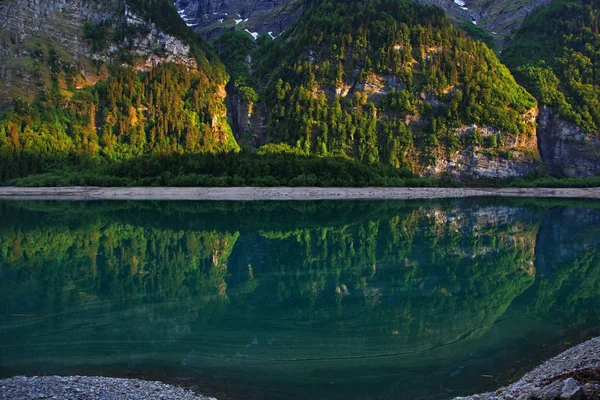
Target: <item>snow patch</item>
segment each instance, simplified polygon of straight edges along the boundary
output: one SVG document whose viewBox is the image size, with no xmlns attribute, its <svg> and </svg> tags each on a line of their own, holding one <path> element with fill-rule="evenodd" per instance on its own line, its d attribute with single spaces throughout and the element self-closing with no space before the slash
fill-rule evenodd
<svg viewBox="0 0 600 400">
<path fill-rule="evenodd" d="M 255 41 L 259 35 L 259 33 L 257 32 L 250 32 L 246 27 L 245 32 L 250 33 L 251 37 L 252 35 Z"/>
</svg>

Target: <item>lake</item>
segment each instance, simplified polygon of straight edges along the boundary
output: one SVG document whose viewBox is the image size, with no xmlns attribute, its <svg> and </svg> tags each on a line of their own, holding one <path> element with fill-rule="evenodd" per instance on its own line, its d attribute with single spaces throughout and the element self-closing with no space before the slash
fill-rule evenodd
<svg viewBox="0 0 600 400">
<path fill-rule="evenodd" d="M 0 201 L 0 378 L 21 374 L 78 374 L 138 377 L 176 383 L 224 399 L 438 399 L 496 389 L 564 349 L 600 333 L 600 202 L 576 200 L 503 199 L 490 198 L 425 201 L 203 202 L 119 201 Z"/>
</svg>

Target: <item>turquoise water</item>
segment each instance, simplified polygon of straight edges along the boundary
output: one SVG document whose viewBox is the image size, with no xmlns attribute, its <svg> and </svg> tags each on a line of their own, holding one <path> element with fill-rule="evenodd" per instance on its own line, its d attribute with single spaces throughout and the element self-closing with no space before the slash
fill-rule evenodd
<svg viewBox="0 0 600 400">
<path fill-rule="evenodd" d="M 567 347 L 600 333 L 600 202 L 491 199 L 435 201 L 289 202 L 58 202 L 24 201 L 0 202 L 0 378 L 20 374 L 97 374 L 158 379 L 188 386 L 223 399 L 440 399 L 496 388 Z"/>
</svg>

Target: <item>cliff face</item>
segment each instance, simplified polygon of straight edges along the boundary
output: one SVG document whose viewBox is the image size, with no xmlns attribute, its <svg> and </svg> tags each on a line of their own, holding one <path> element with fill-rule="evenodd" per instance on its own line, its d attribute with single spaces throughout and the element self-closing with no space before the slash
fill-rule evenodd
<svg viewBox="0 0 600 400">
<path fill-rule="evenodd" d="M 543 107 L 538 120 L 538 138 L 540 154 L 548 173 L 553 176 L 560 177 L 589 177 L 600 173 L 600 139 L 594 134 L 589 134 L 574 124 L 563 119 L 549 107 Z"/>
<path fill-rule="evenodd" d="M 418 3 L 436 6 L 442 8 L 450 18 L 457 22 L 470 22 L 475 24 L 486 31 L 493 34 L 498 41 L 504 41 L 503 35 L 509 35 L 515 30 L 519 28 L 526 16 L 539 7 L 548 3 L 552 0 L 523 0 L 519 1 L 509 0 L 459 0 L 455 1 L 443 0 L 413 0 Z"/>
<path fill-rule="evenodd" d="M 268 112 L 263 102 L 249 103 L 242 99 L 235 89 L 228 87 L 227 106 L 228 110 L 227 114 L 230 125 L 235 138 L 238 143 L 247 145 L 253 148 L 258 148 L 268 142 L 266 120 Z"/>
<path fill-rule="evenodd" d="M 509 35 L 515 30 L 519 28 L 526 16 L 541 6 L 547 4 L 552 0 L 522 0 L 518 1 L 510 0 L 466 0 L 465 5 L 468 9 L 470 14 L 480 27 L 490 32 L 494 32 L 499 35 Z"/>
<path fill-rule="evenodd" d="M 300 0 L 274 0 L 270 1 L 250 0 L 173 0 L 181 14 L 192 28 L 199 31 L 207 38 L 213 38 L 230 29 L 240 29 L 263 34 L 270 32 L 275 36 L 288 29 L 302 13 L 304 9 Z M 514 29 L 518 29 L 526 16 L 541 5 L 547 4 L 551 0 L 522 0 L 518 2 L 510 0 L 468 0 L 462 1 L 440 0 L 412 0 L 417 3 L 441 7 L 451 19 L 458 23 L 474 23 L 488 32 L 493 34 L 498 43 L 502 43 L 505 35 L 510 35 Z"/>
<path fill-rule="evenodd" d="M 31 99 L 42 88 L 49 84 L 51 69 L 62 69 L 60 81 L 74 80 L 79 87 L 91 84 L 106 76 L 106 71 L 100 67 L 104 63 L 121 63 L 126 60 L 137 69 L 147 69 L 154 65 L 166 62 L 182 63 L 195 68 L 196 62 L 190 55 L 190 47 L 180 39 L 166 33 L 153 24 L 145 21 L 130 10 L 124 2 L 119 0 L 76 1 L 58 0 L 11 0 L 0 9 L 0 56 L 4 60 L 0 65 L 0 102 L 21 96 Z"/>
<path fill-rule="evenodd" d="M 195 30 L 199 31 L 207 38 L 213 38 L 227 30 L 232 29 L 247 30 L 251 33 L 260 35 L 271 32 L 271 36 L 277 36 L 290 27 L 297 18 L 301 15 L 304 8 L 299 0 L 274 0 L 270 1 L 254 0 L 174 0 L 175 4 L 187 24 Z"/>
<path fill-rule="evenodd" d="M 437 177 L 441 177 L 449 175 L 453 176 L 459 182 L 466 183 L 483 179 L 503 179 L 524 177 L 535 173 L 540 167 L 540 163 L 536 158 L 531 156 L 531 153 L 517 152 L 514 157 L 509 158 L 499 157 L 476 148 L 473 148 L 458 152 L 448 157 L 438 161 L 435 165 L 427 168 L 425 175 Z M 532 147 L 531 151 L 535 154 L 536 148 Z"/>
</svg>

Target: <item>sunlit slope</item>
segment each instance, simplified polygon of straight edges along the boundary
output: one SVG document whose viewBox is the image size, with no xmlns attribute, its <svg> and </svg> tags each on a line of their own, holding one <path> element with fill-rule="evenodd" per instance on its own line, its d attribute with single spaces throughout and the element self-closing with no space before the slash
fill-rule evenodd
<svg viewBox="0 0 600 400">
<path fill-rule="evenodd" d="M 381 163 L 410 168 L 415 172 L 439 176 L 445 174 L 467 177 L 492 177 L 526 175 L 536 169 L 537 146 L 535 136 L 536 100 L 516 83 L 508 70 L 483 43 L 474 41 L 452 25 L 440 9 L 418 5 L 406 0 L 382 0 L 369 2 L 317 1 L 281 40 L 262 44 L 253 67 L 253 77 L 262 81 L 267 88 L 264 96 L 270 115 L 269 136 L 272 141 L 286 143 L 307 153 L 325 155 L 342 155 L 370 163 Z"/>
</svg>

